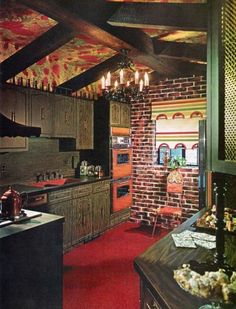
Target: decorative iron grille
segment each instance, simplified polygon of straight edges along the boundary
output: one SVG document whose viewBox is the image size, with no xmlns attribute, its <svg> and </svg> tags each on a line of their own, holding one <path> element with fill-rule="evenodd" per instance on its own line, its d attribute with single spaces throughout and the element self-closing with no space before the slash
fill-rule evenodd
<svg viewBox="0 0 236 309">
<path fill-rule="evenodd" d="M 236 161 L 236 0 L 225 0 L 223 2 L 221 20 L 221 49 L 222 53 L 220 62 L 222 66 L 220 69 L 222 74 L 220 81 L 224 85 L 221 85 L 224 93 L 220 98 L 224 98 L 224 110 L 223 108 L 224 115 L 224 119 L 223 124 L 224 128 L 224 157 L 226 161 Z"/>
</svg>

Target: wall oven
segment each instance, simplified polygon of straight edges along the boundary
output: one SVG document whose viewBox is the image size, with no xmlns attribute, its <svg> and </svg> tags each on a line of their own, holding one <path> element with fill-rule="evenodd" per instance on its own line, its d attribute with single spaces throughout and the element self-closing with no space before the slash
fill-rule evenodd
<svg viewBox="0 0 236 309">
<path fill-rule="evenodd" d="M 113 147 L 112 152 L 112 173 L 113 179 L 117 179 L 119 178 L 131 176 L 132 170 L 132 150 L 131 148 L 119 149 L 114 149 Z"/>
<path fill-rule="evenodd" d="M 112 196 L 113 198 L 113 212 L 114 212 L 131 207 L 132 203 L 132 179 L 129 177 L 121 179 L 115 180 L 114 179 L 112 188 L 113 192 Z"/>
</svg>

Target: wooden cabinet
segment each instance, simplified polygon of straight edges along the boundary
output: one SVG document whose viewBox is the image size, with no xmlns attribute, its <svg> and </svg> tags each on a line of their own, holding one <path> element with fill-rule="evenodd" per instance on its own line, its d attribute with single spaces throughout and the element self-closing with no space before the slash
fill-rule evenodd
<svg viewBox="0 0 236 309">
<path fill-rule="evenodd" d="M 93 149 L 94 147 L 94 138 L 93 134 L 94 122 L 94 103 L 93 101 L 85 100 L 77 100 L 77 111 L 76 118 L 77 122 L 76 127 L 77 127 L 76 140 L 76 148 L 79 149 Z"/>
<path fill-rule="evenodd" d="M 112 101 L 110 103 L 110 124 L 111 126 L 126 127 L 130 127 L 130 104 Z"/>
<path fill-rule="evenodd" d="M 74 99 L 73 97 L 68 97 L 59 95 L 55 95 L 53 96 L 54 104 L 54 124 L 53 137 L 68 137 L 75 138 L 76 136 L 76 131 L 75 116 L 76 108 L 75 104 Z"/>
<path fill-rule="evenodd" d="M 130 105 L 126 104 L 121 104 L 121 126 L 124 127 L 130 127 Z"/>
<path fill-rule="evenodd" d="M 10 119 L 16 122 L 21 124 L 26 125 L 28 120 L 27 109 L 27 98 L 28 100 L 27 92 L 19 87 L 14 88 L 10 87 L 8 88 L 4 88 L 0 89 L 0 95 L 1 101 L 0 108 L 0 112 Z M 27 150 L 28 144 L 28 139 L 24 137 L 2 137 L 0 140 L 0 152 L 12 151 L 23 151 Z"/>
<path fill-rule="evenodd" d="M 159 299 L 155 298 L 150 290 L 144 282 L 145 281 L 141 281 L 141 294 L 142 292 L 141 299 L 141 309 L 168 309 L 168 308 L 161 299 Z"/>
<path fill-rule="evenodd" d="M 52 214 L 59 215 L 64 217 L 63 232 L 63 247 L 64 251 L 67 251 L 71 246 L 71 224 L 73 216 L 72 215 L 72 208 L 71 193 L 71 189 L 67 189 L 63 190 L 59 190 L 51 192 L 49 192 L 48 197 L 49 204 L 48 205 L 48 212 Z"/>
<path fill-rule="evenodd" d="M 72 216 L 71 209 L 71 201 L 69 200 L 70 201 L 66 201 L 58 203 L 51 205 L 50 209 L 50 213 L 53 214 L 57 215 L 62 216 L 65 218 L 63 229 L 63 250 L 66 251 L 70 248 L 71 244 L 71 220 Z"/>
<path fill-rule="evenodd" d="M 85 196 L 73 200 L 72 203 L 72 213 L 73 217 L 72 222 L 72 229 L 71 234 L 72 232 L 71 239 L 72 245 L 76 245 L 77 244 L 81 241 L 83 241 L 87 240 L 91 238 L 92 230 L 92 200 L 91 196 Z"/>
<path fill-rule="evenodd" d="M 111 101 L 110 104 L 110 125 L 113 126 L 120 126 L 121 106 L 119 102 L 117 102 Z"/>
<path fill-rule="evenodd" d="M 97 183 L 93 184 L 93 236 L 95 236 L 99 234 L 105 230 L 109 226 L 110 216 L 110 181 L 102 181 Z"/>
<path fill-rule="evenodd" d="M 63 245 L 64 251 L 68 251 L 75 245 L 83 241 L 86 241 L 91 239 L 107 229 L 109 225 L 110 211 L 110 180 L 105 180 L 94 183 L 75 186 L 67 189 L 57 190 L 48 193 L 48 212 L 54 214 L 62 216 L 65 218 L 63 232 Z"/>
<path fill-rule="evenodd" d="M 53 99 L 54 95 L 50 93 L 46 93 L 41 91 L 32 90 L 30 91 L 31 111 L 31 125 L 33 126 L 40 127 L 41 129 L 41 137 L 51 137 L 53 132 L 52 130 L 53 128 L 52 123 L 53 125 Z"/>
</svg>

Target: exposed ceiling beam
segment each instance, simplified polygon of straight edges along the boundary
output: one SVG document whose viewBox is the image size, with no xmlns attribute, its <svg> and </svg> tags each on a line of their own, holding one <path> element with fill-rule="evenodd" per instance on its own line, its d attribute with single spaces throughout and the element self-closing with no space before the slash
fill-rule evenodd
<svg viewBox="0 0 236 309">
<path fill-rule="evenodd" d="M 207 58 L 207 49 L 206 45 L 200 44 L 196 44 L 177 42 L 171 42 L 159 40 L 155 38 L 153 40 L 154 52 L 159 55 L 162 55 L 166 57 L 170 57 L 178 59 L 184 59 L 193 61 L 198 62 L 205 62 L 206 64 Z"/>
<path fill-rule="evenodd" d="M 2 83 L 13 77 L 27 68 L 36 62 L 49 54 L 66 43 L 74 37 L 74 31 L 65 27 L 64 25 L 58 24 L 39 37 L 23 48 L 21 49 L 10 57 L 5 60 L 1 63 L 1 75 Z"/>
<path fill-rule="evenodd" d="M 60 6 L 57 1 L 41 0 L 19 0 L 19 2 L 57 21 L 62 23 L 66 26 L 69 27 L 75 31 L 83 33 L 89 37 L 94 38 L 97 42 L 114 50 L 118 51 L 122 48 L 133 48 L 128 43 L 124 42 L 98 27 L 77 16 L 75 12 L 68 10 L 69 3 L 67 3 L 65 7 Z"/>
<path fill-rule="evenodd" d="M 114 26 L 130 27 L 145 28 L 156 28 L 168 30 L 177 30 L 200 31 L 206 31 L 207 27 L 207 4 L 195 4 L 151 3 L 124 3 L 108 21 L 108 23 Z"/>
<path fill-rule="evenodd" d="M 91 68 L 77 76 L 63 83 L 58 86 L 60 88 L 71 89 L 72 91 L 76 91 L 98 80 L 109 71 L 113 72 L 117 70 L 118 68 L 118 64 L 122 59 L 121 55 L 119 54 L 118 54 L 114 56 L 95 66 Z"/>
<path fill-rule="evenodd" d="M 179 60 L 166 59 L 162 56 L 155 55 L 151 47 L 147 45 L 143 47 L 138 38 L 134 40 L 132 35 L 132 31 L 130 31 L 128 36 L 125 31 L 119 27 L 113 27 L 109 25 L 102 19 L 97 20 L 96 14 L 80 17 L 83 11 L 82 9 L 78 12 L 66 2 L 65 7 L 59 6 L 56 1 L 36 0 L 18 0 L 22 3 L 64 24 L 74 30 L 82 33 L 92 38 L 97 42 L 103 45 L 119 52 L 123 48 L 130 49 L 129 57 L 135 62 L 145 65 L 158 72 L 161 77 L 172 77 L 185 76 L 189 74 L 205 74 L 206 66 Z M 103 5 L 106 5 L 105 0 Z M 133 29 L 133 30 L 137 31 L 137 29 Z"/>
</svg>

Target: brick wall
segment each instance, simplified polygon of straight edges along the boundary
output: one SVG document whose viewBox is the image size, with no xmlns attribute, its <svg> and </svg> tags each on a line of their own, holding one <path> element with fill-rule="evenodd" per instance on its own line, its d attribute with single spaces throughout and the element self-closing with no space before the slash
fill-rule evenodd
<svg viewBox="0 0 236 309">
<path fill-rule="evenodd" d="M 157 85 L 151 87 L 148 95 L 144 100 L 132 102 L 131 109 L 132 142 L 133 146 L 133 205 L 131 211 L 131 221 L 141 222 L 145 224 L 151 224 L 156 209 L 166 204 L 166 178 L 169 172 L 167 168 L 162 166 L 158 166 L 156 162 L 155 137 L 155 121 L 151 121 L 151 103 L 153 100 L 158 101 L 206 97 L 206 80 L 204 76 L 192 76 L 187 78 L 171 79 L 167 79 L 158 83 Z M 188 218 L 198 210 L 198 168 L 186 168 L 180 170 L 184 177 L 183 198 L 182 204 L 183 210 L 183 219 Z M 170 201 L 172 206 L 178 206 L 178 195 L 171 195 Z M 161 221 L 166 221 L 168 218 L 162 218 Z"/>
</svg>

